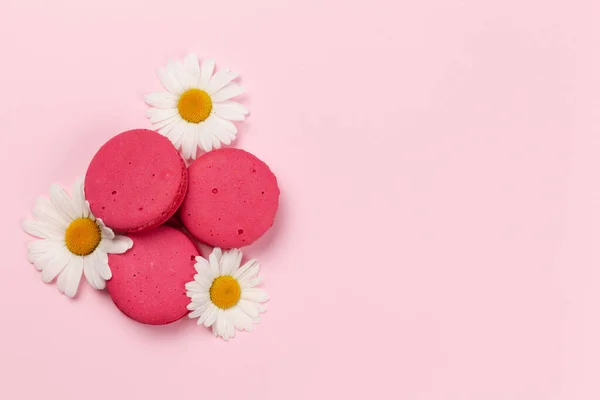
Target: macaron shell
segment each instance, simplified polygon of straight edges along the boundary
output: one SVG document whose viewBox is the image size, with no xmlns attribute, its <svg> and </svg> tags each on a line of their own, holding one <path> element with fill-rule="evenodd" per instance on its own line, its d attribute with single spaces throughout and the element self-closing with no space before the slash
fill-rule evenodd
<svg viewBox="0 0 600 400">
<path fill-rule="evenodd" d="M 186 295 L 185 283 L 193 281 L 195 272 L 195 257 L 201 255 L 194 243 L 182 232 L 174 228 L 166 226 L 161 226 L 151 231 L 128 235 L 134 242 L 133 248 L 123 254 L 109 254 L 109 264 L 113 276 L 107 283 L 107 289 L 115 305 L 127 316 L 141 323 L 156 325 L 167 324 L 175 321 L 186 315 L 189 299 Z"/>
<path fill-rule="evenodd" d="M 101 147 L 91 161 L 85 177 L 85 194 L 94 215 L 102 219 L 105 224 L 115 230 L 123 232 L 137 232 L 150 229 L 167 221 L 177 210 L 185 196 L 188 182 L 186 164 L 169 139 L 153 131 L 142 129 L 137 129 L 124 132 L 114 137 Z"/>
<path fill-rule="evenodd" d="M 191 164 L 188 170 L 189 182 L 188 191 L 179 212 L 180 219 L 190 234 L 200 241 L 212 246 L 224 248 L 238 248 L 251 244 L 259 238 L 273 225 L 279 202 L 279 189 L 276 178 L 267 165 L 252 154 L 238 149 L 227 148 L 209 152 L 203 155 Z"/>
</svg>

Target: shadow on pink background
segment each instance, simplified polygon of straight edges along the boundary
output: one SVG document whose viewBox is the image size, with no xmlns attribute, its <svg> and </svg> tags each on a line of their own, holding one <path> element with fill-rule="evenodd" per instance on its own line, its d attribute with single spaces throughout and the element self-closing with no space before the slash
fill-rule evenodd
<svg viewBox="0 0 600 400">
<path fill-rule="evenodd" d="M 130 1 L 39 1 L 6 3 L 0 15 L 0 86 L 2 209 L 0 299 L 0 399 L 239 399 L 592 400 L 600 398 L 600 175 L 600 56 L 600 3 L 593 1 L 370 0 Z M 114 307 L 108 295 L 84 286 L 75 302 L 59 294 L 54 285 L 43 284 L 37 271 L 26 261 L 25 237 L 18 225 L 53 181 L 69 184 L 82 173 L 99 146 L 121 130 L 148 126 L 142 95 L 160 88 L 153 70 L 171 58 L 181 58 L 189 50 L 241 73 L 250 115 L 235 144 L 268 162 L 280 180 L 283 204 L 274 229 L 245 253 L 262 261 L 265 286 L 272 298 L 266 316 L 253 334 L 241 333 L 228 344 L 186 319 L 165 327 L 144 326 L 130 321 Z"/>
</svg>

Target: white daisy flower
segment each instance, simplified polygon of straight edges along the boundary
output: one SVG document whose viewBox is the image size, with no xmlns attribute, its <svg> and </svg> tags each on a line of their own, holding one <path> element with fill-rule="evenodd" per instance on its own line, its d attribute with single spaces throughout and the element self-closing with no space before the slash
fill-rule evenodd
<svg viewBox="0 0 600 400">
<path fill-rule="evenodd" d="M 196 159 L 197 146 L 206 152 L 221 147 L 221 143 L 228 145 L 236 138 L 237 128 L 231 121 L 243 121 L 249 112 L 243 105 L 230 99 L 241 94 L 244 90 L 241 85 L 232 82 L 239 74 L 226 69 L 215 72 L 215 60 L 204 61 L 200 67 L 196 54 L 188 54 L 182 62 L 169 61 L 165 67 L 157 69 L 157 75 L 167 92 L 153 93 L 145 96 L 146 103 L 152 107 L 146 113 L 155 130 L 169 138 L 185 159 Z"/>
<path fill-rule="evenodd" d="M 100 290 L 105 288 L 105 281 L 111 278 L 112 274 L 108 264 L 108 253 L 122 254 L 133 246 L 133 241 L 128 237 L 115 235 L 111 229 L 105 226 L 101 219 L 94 217 L 90 210 L 89 204 L 85 199 L 82 177 L 73 186 L 71 198 L 59 185 L 52 185 L 50 189 L 50 199 L 39 197 L 33 210 L 34 220 L 26 220 L 21 224 L 25 232 L 40 239 L 28 243 L 28 258 L 41 273 L 41 279 L 48 284 L 57 277 L 57 285 L 60 292 L 72 297 L 76 295 L 83 272 L 90 286 Z"/>
<path fill-rule="evenodd" d="M 197 324 L 212 328 L 214 335 L 222 337 L 226 341 L 235 336 L 235 329 L 251 332 L 254 324 L 260 322 L 260 314 L 266 310 L 260 303 L 266 302 L 269 298 L 264 290 L 256 287 L 261 281 L 258 275 L 260 265 L 257 260 L 250 260 L 241 267 L 242 252 L 236 248 L 222 253 L 221 249 L 215 248 L 207 260 L 201 257 L 197 257 L 195 266 L 197 273 L 194 277 L 194 281 L 186 284 L 187 294 L 191 301 L 187 308 L 192 312 L 187 315 L 191 318 L 198 318 Z"/>
</svg>

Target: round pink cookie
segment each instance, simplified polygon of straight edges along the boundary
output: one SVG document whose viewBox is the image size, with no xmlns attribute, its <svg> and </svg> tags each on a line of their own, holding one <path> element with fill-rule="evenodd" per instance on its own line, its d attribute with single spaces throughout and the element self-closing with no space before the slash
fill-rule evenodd
<svg viewBox="0 0 600 400">
<path fill-rule="evenodd" d="M 161 226 L 151 231 L 128 235 L 134 242 L 133 248 L 123 254 L 109 254 L 109 264 L 113 276 L 107 283 L 107 289 L 115 305 L 127 316 L 141 323 L 156 325 L 172 323 L 186 315 L 189 299 L 186 295 L 185 283 L 193 281 L 195 272 L 194 266 L 195 257 L 199 255 L 198 250 L 192 241 L 182 232 L 174 228 L 166 226 Z"/>
<path fill-rule="evenodd" d="M 177 210 L 184 198 L 187 188 L 187 169 L 184 161 L 169 140 L 156 132 L 143 129 L 137 129 L 124 132 L 114 137 L 101 147 L 92 160 L 88 168 L 85 179 L 85 194 L 94 215 L 103 220 L 106 225 L 115 230 L 125 232 L 138 232 L 158 226 L 168 220 Z"/>
<path fill-rule="evenodd" d="M 253 155 L 243 150 L 229 148 L 208 152 L 191 164 L 188 170 L 189 180 L 188 191 L 179 212 L 181 221 L 190 233 L 200 241 L 213 246 L 225 248 L 236 248 L 251 244 L 264 234 L 273 224 L 279 201 L 279 190 L 276 178 L 267 165 Z"/>
</svg>

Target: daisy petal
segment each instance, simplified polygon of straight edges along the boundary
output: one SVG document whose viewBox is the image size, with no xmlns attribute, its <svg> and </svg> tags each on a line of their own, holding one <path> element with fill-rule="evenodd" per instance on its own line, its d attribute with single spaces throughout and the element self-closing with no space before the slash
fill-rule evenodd
<svg viewBox="0 0 600 400">
<path fill-rule="evenodd" d="M 196 270 L 199 274 L 205 274 L 205 273 L 210 271 L 210 266 L 208 260 L 200 256 L 195 257 L 196 262 L 194 266 Z"/>
<path fill-rule="evenodd" d="M 240 268 L 234 273 L 233 277 L 240 281 L 244 281 L 256 277 L 258 273 L 260 268 L 260 264 L 258 260 L 253 259 L 248 261 Z"/>
<path fill-rule="evenodd" d="M 214 102 L 221 102 L 242 94 L 244 91 L 244 87 L 236 83 L 230 83 L 215 93 L 211 95 L 211 100 Z"/>
<path fill-rule="evenodd" d="M 232 71 L 225 69 L 214 74 L 206 88 L 206 92 L 210 95 L 215 93 L 235 79 L 239 75 Z"/>
<path fill-rule="evenodd" d="M 70 297 L 74 297 L 76 295 L 79 285 L 83 271 L 84 257 L 77 257 L 72 259 L 68 266 L 63 273 L 67 273 L 67 276 L 64 294 Z"/>
<path fill-rule="evenodd" d="M 214 103 L 212 109 L 215 115 L 221 118 L 226 120 L 237 121 L 243 121 L 245 118 L 245 114 L 238 111 L 233 107 L 227 105 L 223 103 Z"/>
<path fill-rule="evenodd" d="M 96 269 L 93 260 L 90 258 L 85 258 L 83 266 L 83 272 L 89 285 L 98 290 L 102 290 L 106 287 L 105 281 L 100 275 Z"/>
<path fill-rule="evenodd" d="M 184 65 L 188 73 L 190 80 L 192 86 L 197 86 L 199 82 L 200 78 L 200 69 L 198 59 L 195 53 L 190 53 L 185 57 L 184 61 Z"/>
<path fill-rule="evenodd" d="M 50 188 L 50 198 L 52 203 L 59 212 L 69 221 L 71 221 L 77 218 L 77 214 L 73 208 L 71 202 L 71 200 L 65 190 L 57 184 L 53 184 Z"/>
<path fill-rule="evenodd" d="M 181 149 L 182 140 L 184 133 L 185 127 L 187 123 L 184 119 L 179 118 L 177 122 L 173 124 L 168 128 L 168 133 L 166 127 L 162 129 L 159 129 L 159 133 L 163 134 L 169 138 L 177 150 Z"/>
<path fill-rule="evenodd" d="M 204 123 L 198 125 L 197 133 L 197 142 L 198 146 L 202 148 L 203 151 L 207 152 L 212 150 L 212 134 L 210 130 L 211 126 L 207 119 Z"/>
<path fill-rule="evenodd" d="M 157 108 L 149 108 L 146 112 L 146 116 L 149 118 L 151 123 L 153 124 L 178 116 L 178 109 L 176 108 L 161 109 Z"/>
<path fill-rule="evenodd" d="M 28 234 L 35 237 L 43 239 L 56 238 L 61 236 L 61 232 L 54 227 L 49 224 L 41 222 L 28 220 L 24 220 L 22 223 L 22 229 Z"/>
<path fill-rule="evenodd" d="M 263 303 L 269 300 L 269 298 L 267 294 L 263 289 L 257 288 L 247 288 L 242 291 L 241 298 L 246 300 Z"/>
<path fill-rule="evenodd" d="M 253 326 L 252 319 L 238 307 L 234 307 L 229 309 L 230 317 L 236 329 L 240 330 L 244 330 L 250 332 L 253 330 Z"/>
<path fill-rule="evenodd" d="M 69 263 L 72 258 L 77 257 L 73 255 L 66 249 L 61 249 L 55 253 L 54 258 L 44 267 L 42 271 L 41 278 L 43 282 L 48 283 L 55 279 L 63 270 Z"/>
<path fill-rule="evenodd" d="M 254 320 L 259 317 L 259 311 L 256 303 L 248 300 L 242 299 L 240 299 L 237 304 L 237 307 L 250 318 Z"/>
<path fill-rule="evenodd" d="M 220 102 L 216 103 L 213 103 L 213 108 L 218 105 L 217 109 L 218 108 L 226 108 L 230 109 L 235 112 L 240 114 L 247 115 L 249 112 L 247 108 L 240 103 L 235 101 L 227 100 L 225 101 Z"/>
<path fill-rule="evenodd" d="M 215 122 L 226 130 L 234 135 L 234 138 L 237 131 L 238 131 L 236 126 L 232 122 L 225 119 L 219 117 L 215 115 L 213 118 L 214 122 Z"/>
<path fill-rule="evenodd" d="M 72 193 L 71 195 L 73 208 L 76 213 L 77 218 L 83 218 L 85 213 L 85 205 L 84 184 L 83 177 L 79 177 L 75 182 L 72 187 Z"/>
<path fill-rule="evenodd" d="M 110 280 L 112 277 L 112 273 L 109 266 L 108 261 L 108 254 L 100 249 L 96 249 L 91 255 L 90 257 L 93 262 L 93 268 L 99 275 L 103 280 Z"/>
<path fill-rule="evenodd" d="M 69 226 L 70 221 L 65 218 L 62 214 L 58 212 L 50 200 L 41 196 L 36 199 L 36 204 L 33 209 L 33 215 L 39 223 L 40 222 L 47 223 L 61 229 L 65 229 Z"/>
<path fill-rule="evenodd" d="M 185 91 L 191 88 L 192 84 L 192 83 L 189 76 L 187 71 L 183 64 L 179 62 L 175 62 L 174 65 L 174 70 L 176 78 L 178 81 L 183 91 Z"/>
<path fill-rule="evenodd" d="M 215 60 L 207 60 L 202 63 L 200 70 L 200 78 L 198 83 L 198 87 L 203 90 L 206 88 L 213 74 L 215 66 Z"/>
<path fill-rule="evenodd" d="M 161 109 L 168 109 L 177 107 L 178 97 L 171 93 L 167 92 L 158 92 L 156 93 L 151 93 L 145 96 L 144 97 L 145 102 L 149 105 L 156 108 Z"/>
<path fill-rule="evenodd" d="M 220 276 L 219 259 L 215 253 L 214 251 L 210 254 L 209 259 L 210 268 L 212 277 L 216 277 Z M 221 257 L 221 262 L 223 262 L 223 257 Z"/>
<path fill-rule="evenodd" d="M 157 75 L 163 86 L 166 89 L 170 92 L 175 95 L 179 95 L 183 92 L 174 74 L 174 71 L 171 72 L 172 67 L 172 62 L 169 62 L 165 68 L 157 68 Z"/>
<path fill-rule="evenodd" d="M 106 239 L 101 241 L 99 248 L 105 252 L 111 254 L 121 254 L 133 247 L 133 241 L 129 237 L 118 235 L 117 234 L 113 240 Z"/>
<path fill-rule="evenodd" d="M 195 156 L 196 152 L 196 125 L 188 123 L 184 125 L 183 129 L 182 148 L 182 152 L 184 159 L 188 160 Z"/>
<path fill-rule="evenodd" d="M 107 239 L 111 240 L 114 239 L 115 235 L 113 231 L 105 225 L 102 219 L 97 217 L 96 222 L 101 231 L 101 235 L 102 239 Z"/>
</svg>

